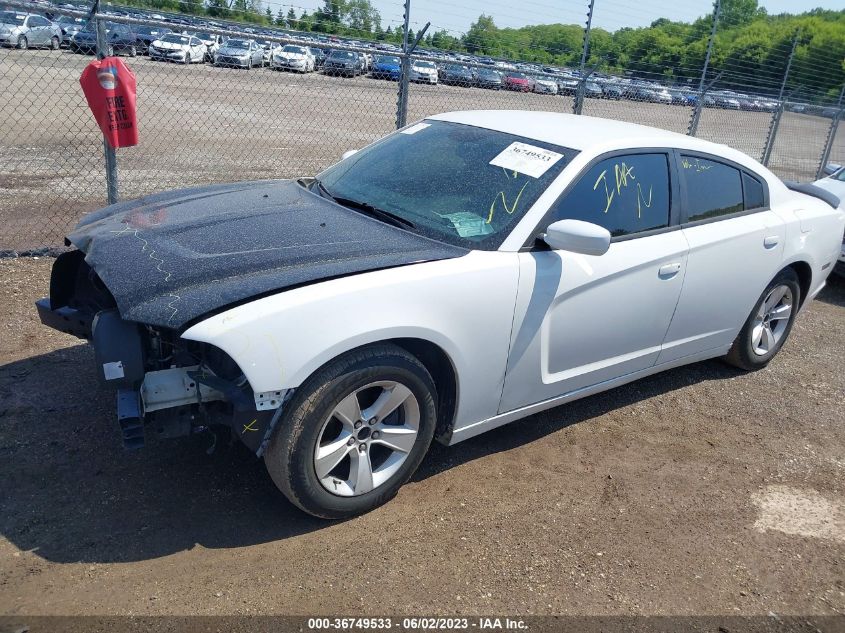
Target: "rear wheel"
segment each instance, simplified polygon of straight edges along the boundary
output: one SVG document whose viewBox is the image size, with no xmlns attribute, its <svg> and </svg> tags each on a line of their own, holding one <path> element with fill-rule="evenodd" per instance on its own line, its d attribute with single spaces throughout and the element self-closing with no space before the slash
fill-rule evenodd
<svg viewBox="0 0 845 633">
<path fill-rule="evenodd" d="M 184 62 L 182 62 L 186 65 L 190 65 L 192 63 L 192 59 L 191 54 L 188 50 L 185 55 Z"/>
<path fill-rule="evenodd" d="M 427 370 L 415 357 L 397 346 L 384 344 L 366 348 L 342 356 L 320 370 L 298 389 L 265 454 L 265 462 L 272 479 L 289 500 L 303 510 L 321 518 L 342 519 L 366 512 L 390 500 L 416 470 L 430 445 L 436 425 L 435 386 Z"/>
<path fill-rule="evenodd" d="M 53 36 L 51 39 L 51 49 L 54 50 L 59 50 L 61 44 L 60 40 L 57 36 Z"/>
<path fill-rule="evenodd" d="M 800 287 L 797 275 L 791 267 L 780 272 L 764 291 L 752 311 L 725 359 L 728 363 L 748 371 L 764 368 L 782 347 L 789 335 L 800 303 Z"/>
<path fill-rule="evenodd" d="M 26 37 L 24 36 L 19 36 L 18 39 L 17 44 L 17 48 L 21 50 L 26 50 L 28 47 L 28 41 Z"/>
<path fill-rule="evenodd" d="M 130 57 L 136 57 L 137 55 L 137 50 L 135 45 L 133 45 L 128 49 L 128 53 Z"/>
</svg>

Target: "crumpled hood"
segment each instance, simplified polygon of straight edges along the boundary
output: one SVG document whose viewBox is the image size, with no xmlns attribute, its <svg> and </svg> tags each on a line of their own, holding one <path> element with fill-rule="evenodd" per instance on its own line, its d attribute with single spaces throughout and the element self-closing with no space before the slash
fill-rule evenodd
<svg viewBox="0 0 845 633">
<path fill-rule="evenodd" d="M 123 319 L 178 329 L 201 316 L 251 298 L 315 281 L 377 269 L 462 256 L 467 250 L 411 233 L 339 205 L 313 193 L 294 182 L 276 180 L 211 186 L 158 194 L 111 206 L 86 216 L 67 239 L 86 254 L 85 260 L 112 293 Z"/>
</svg>

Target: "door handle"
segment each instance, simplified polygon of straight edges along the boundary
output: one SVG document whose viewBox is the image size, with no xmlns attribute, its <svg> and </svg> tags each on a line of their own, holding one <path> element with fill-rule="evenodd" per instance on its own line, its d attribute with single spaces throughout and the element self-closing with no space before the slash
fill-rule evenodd
<svg viewBox="0 0 845 633">
<path fill-rule="evenodd" d="M 671 263 L 662 266 L 659 268 L 658 275 L 661 279 L 669 279 L 675 276 L 680 271 L 681 267 L 681 263 Z"/>
<path fill-rule="evenodd" d="M 776 235 L 772 235 L 764 237 L 764 248 L 769 249 L 774 248 L 779 242 L 779 237 Z"/>
</svg>

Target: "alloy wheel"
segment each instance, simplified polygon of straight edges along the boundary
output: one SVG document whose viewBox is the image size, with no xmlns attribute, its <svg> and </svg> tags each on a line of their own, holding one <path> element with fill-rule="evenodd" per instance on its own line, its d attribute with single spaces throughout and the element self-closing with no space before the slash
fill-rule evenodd
<svg viewBox="0 0 845 633">
<path fill-rule="evenodd" d="M 775 349 L 782 339 L 788 326 L 793 309 L 793 297 L 791 289 L 785 285 L 778 285 L 770 291 L 761 305 L 755 317 L 751 338 L 753 351 L 759 356 L 763 356 Z"/>
<path fill-rule="evenodd" d="M 363 495 L 383 485 L 398 471 L 413 449 L 419 433 L 420 423 L 420 406 L 410 388 L 396 381 L 377 381 L 357 389 L 339 402 L 323 425 L 318 435 L 313 461 L 317 478 L 325 489 L 334 494 L 347 497 Z"/>
</svg>

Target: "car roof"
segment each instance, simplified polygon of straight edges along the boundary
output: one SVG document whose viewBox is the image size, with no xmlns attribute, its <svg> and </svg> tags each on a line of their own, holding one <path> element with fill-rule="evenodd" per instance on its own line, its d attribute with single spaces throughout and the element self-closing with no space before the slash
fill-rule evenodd
<svg viewBox="0 0 845 633">
<path fill-rule="evenodd" d="M 581 151 L 593 151 L 600 153 L 617 149 L 629 149 L 641 147 L 665 147 L 704 152 L 731 160 L 758 173 L 767 174 L 768 170 L 759 163 L 745 154 L 728 146 L 662 129 L 620 121 L 580 115 L 537 111 L 478 110 L 450 112 L 434 115 L 428 118 L 485 128 L 553 144 Z"/>
</svg>

